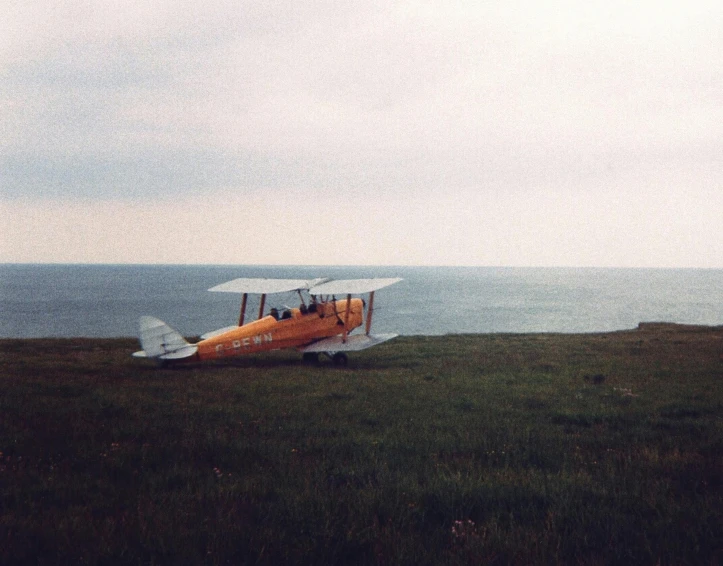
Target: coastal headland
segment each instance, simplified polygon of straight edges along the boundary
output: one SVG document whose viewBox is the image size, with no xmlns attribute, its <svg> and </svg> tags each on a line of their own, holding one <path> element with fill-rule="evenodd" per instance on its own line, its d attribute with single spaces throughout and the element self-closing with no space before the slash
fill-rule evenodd
<svg viewBox="0 0 723 566">
<path fill-rule="evenodd" d="M 0 563 L 307 564 L 716 564 L 723 561 L 723 328 L 642 322 L 637 329 L 599 334 L 478 334 L 402 337 L 350 357 L 349 366 L 304 365 L 299 354 L 288 351 L 164 369 L 129 356 L 138 346 L 135 339 L 0 339 Z"/>
</svg>

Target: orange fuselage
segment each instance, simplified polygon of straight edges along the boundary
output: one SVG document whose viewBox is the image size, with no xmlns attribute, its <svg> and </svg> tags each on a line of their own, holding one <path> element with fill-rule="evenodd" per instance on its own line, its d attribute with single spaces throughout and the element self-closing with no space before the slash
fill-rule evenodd
<svg viewBox="0 0 723 566">
<path fill-rule="evenodd" d="M 359 298 L 353 298 L 349 301 L 345 300 L 317 303 L 315 312 L 302 313 L 300 309 L 289 309 L 285 318 L 278 319 L 269 315 L 255 321 L 201 341 L 196 344 L 198 348 L 197 359 L 201 360 L 228 357 L 284 348 L 301 347 L 317 340 L 334 336 L 353 330 L 362 324 L 363 312 L 363 301 Z M 348 302 L 351 306 L 347 315 Z"/>
</svg>

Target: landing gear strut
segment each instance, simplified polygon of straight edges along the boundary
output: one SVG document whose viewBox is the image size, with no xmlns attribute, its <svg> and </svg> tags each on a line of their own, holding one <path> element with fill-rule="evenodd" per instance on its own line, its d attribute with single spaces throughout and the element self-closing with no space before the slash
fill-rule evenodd
<svg viewBox="0 0 723 566">
<path fill-rule="evenodd" d="M 320 362 L 319 358 L 323 353 L 336 366 L 344 366 L 349 363 L 349 359 L 344 352 L 306 352 L 300 357 L 305 364 L 317 364 Z"/>
<path fill-rule="evenodd" d="M 331 360 L 334 365 L 339 366 L 346 366 L 348 363 L 348 358 L 346 353 L 342 352 L 323 352 L 323 354 Z M 303 362 L 309 364 L 318 364 L 320 361 L 320 353 L 314 352 L 305 352 L 302 357 Z"/>
<path fill-rule="evenodd" d="M 339 366 L 346 366 L 348 363 L 348 358 L 346 354 L 342 352 L 337 352 L 331 356 L 333 364 Z"/>
<path fill-rule="evenodd" d="M 319 361 L 319 354 L 315 352 L 307 352 L 303 354 L 302 359 L 304 363 L 311 364 L 317 364 Z"/>
</svg>

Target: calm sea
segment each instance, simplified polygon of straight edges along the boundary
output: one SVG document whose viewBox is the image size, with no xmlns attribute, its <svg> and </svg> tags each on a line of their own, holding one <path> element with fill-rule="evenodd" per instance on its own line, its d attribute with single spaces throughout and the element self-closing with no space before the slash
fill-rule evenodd
<svg viewBox="0 0 723 566">
<path fill-rule="evenodd" d="M 436 335 L 455 333 L 597 332 L 634 328 L 640 321 L 660 321 L 723 326 L 723 270 L 659 269 L 439 267 L 306 267 L 246 266 L 30 265 L 0 264 L 0 337 L 97 337 L 136 336 L 138 318 L 146 313 L 162 319 L 185 335 L 196 335 L 237 322 L 240 295 L 206 292 L 211 286 L 239 277 L 311 278 L 324 276 L 336 278 L 403 277 L 405 281 L 376 293 L 374 331 L 413 335 Z M 266 306 L 298 305 L 298 296 L 291 294 L 271 296 Z"/>
</svg>

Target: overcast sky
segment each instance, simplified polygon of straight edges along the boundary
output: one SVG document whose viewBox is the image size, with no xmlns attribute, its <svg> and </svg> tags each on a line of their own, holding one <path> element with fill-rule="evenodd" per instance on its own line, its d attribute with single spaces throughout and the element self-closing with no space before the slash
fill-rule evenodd
<svg viewBox="0 0 723 566">
<path fill-rule="evenodd" d="M 582 1 L 359 2 L 203 1 L 6 1 L 0 7 L 0 262 L 617 266 L 624 267 L 723 267 L 723 6 L 719 0 L 674 2 Z"/>
</svg>

